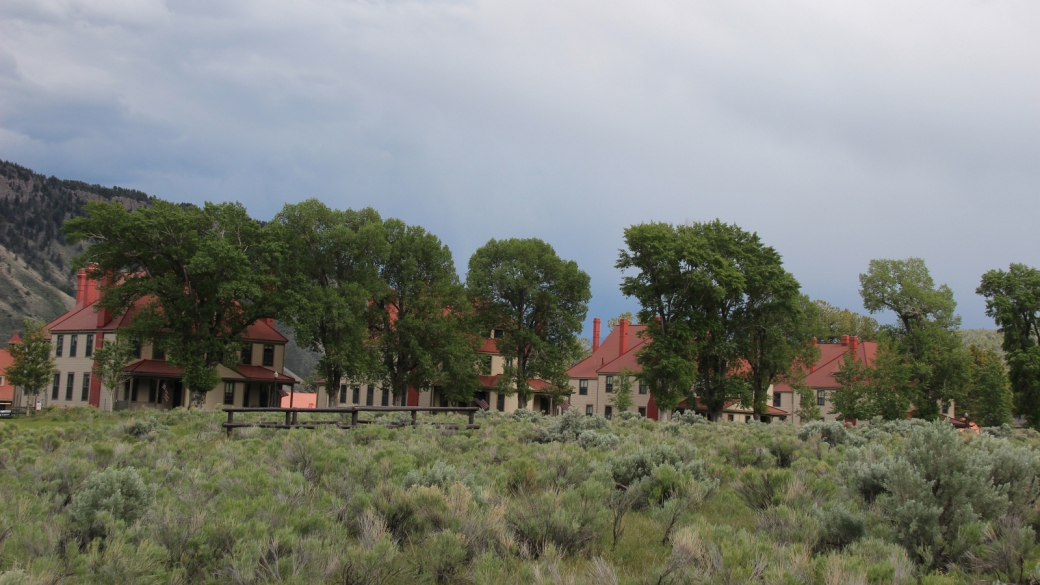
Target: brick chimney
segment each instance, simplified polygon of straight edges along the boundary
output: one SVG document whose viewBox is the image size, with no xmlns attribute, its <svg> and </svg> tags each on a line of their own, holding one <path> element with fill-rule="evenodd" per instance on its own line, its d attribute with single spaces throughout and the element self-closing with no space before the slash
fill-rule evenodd
<svg viewBox="0 0 1040 585">
<path fill-rule="evenodd" d="M 601 318 L 594 318 L 593 325 L 593 329 L 592 350 L 595 351 L 597 350 L 600 344 L 601 322 Z"/>
<path fill-rule="evenodd" d="M 86 306 L 87 288 L 87 280 L 86 271 L 81 269 L 81 270 L 77 272 L 77 280 L 76 307 L 79 308 Z"/>
<path fill-rule="evenodd" d="M 844 334 L 841 338 L 841 343 L 844 347 L 849 345 L 850 336 Z"/>
<path fill-rule="evenodd" d="M 627 319 L 621 319 L 619 323 L 619 357 L 628 351 L 628 326 L 629 324 Z"/>
<path fill-rule="evenodd" d="M 857 336 L 850 336 L 849 341 L 850 349 L 854 352 L 858 349 L 859 340 Z"/>
<path fill-rule="evenodd" d="M 272 328 L 274 328 L 274 321 L 276 321 L 272 318 L 268 317 L 263 319 L 263 320 L 266 324 Z"/>
</svg>

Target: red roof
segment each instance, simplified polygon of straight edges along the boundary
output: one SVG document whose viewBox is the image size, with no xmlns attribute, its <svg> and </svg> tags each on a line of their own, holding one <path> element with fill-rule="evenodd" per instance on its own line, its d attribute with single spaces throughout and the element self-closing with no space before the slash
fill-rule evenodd
<svg viewBox="0 0 1040 585">
<path fill-rule="evenodd" d="M 482 344 L 478 351 L 480 353 L 488 353 L 497 354 L 498 352 L 497 343 L 495 339 L 490 338 L 486 338 L 482 340 Z"/>
<path fill-rule="evenodd" d="M 241 375 L 250 380 L 271 382 L 275 381 L 275 372 L 261 366 L 244 365 L 240 365 L 235 368 Z M 280 383 L 294 384 L 296 380 L 283 374 L 277 374 L 277 381 Z"/>
<path fill-rule="evenodd" d="M 638 334 L 646 329 L 646 325 L 628 325 L 628 346 L 625 353 L 620 356 L 620 326 L 613 328 L 595 351 L 587 358 L 570 368 L 567 373 L 570 378 L 596 379 L 600 373 L 615 374 L 625 365 L 635 373 L 642 371 L 636 360 L 637 351 L 647 342 Z"/>
<path fill-rule="evenodd" d="M 18 345 L 22 344 L 22 340 L 21 340 L 19 335 L 16 331 L 8 342 L 7 344 L 8 346 L 13 345 Z"/>
<path fill-rule="evenodd" d="M 851 344 L 833 343 L 822 343 L 817 345 L 821 351 L 821 356 L 811 372 L 807 373 L 806 380 L 806 385 L 811 388 L 830 389 L 836 389 L 840 386 L 834 375 L 839 371 L 844 361 L 845 354 L 852 351 Z M 877 342 L 859 341 L 855 350 L 855 357 L 857 361 L 869 366 L 873 361 L 877 352 Z M 785 384 L 776 384 L 773 392 L 792 392 L 791 386 Z"/>
<path fill-rule="evenodd" d="M 501 375 L 487 376 L 489 375 L 479 375 L 478 379 L 483 388 L 495 388 Z M 528 379 L 528 386 L 536 392 L 545 390 L 551 387 L 550 383 L 540 379 Z"/>
<path fill-rule="evenodd" d="M 741 406 L 738 400 L 731 400 L 724 403 L 723 413 L 747 414 L 751 413 L 751 408 Z M 772 406 L 767 406 L 767 410 L 766 414 L 773 416 L 784 416 L 789 414 L 788 412 Z M 694 410 L 703 412 L 709 410 L 698 398 L 695 403 Z M 685 407 L 685 400 L 680 403 L 679 407 Z"/>
<path fill-rule="evenodd" d="M 183 374 L 183 369 L 162 360 L 145 359 L 133 363 L 124 368 L 124 371 L 133 373 L 139 375 L 145 375 L 161 377 L 181 377 Z"/>
</svg>

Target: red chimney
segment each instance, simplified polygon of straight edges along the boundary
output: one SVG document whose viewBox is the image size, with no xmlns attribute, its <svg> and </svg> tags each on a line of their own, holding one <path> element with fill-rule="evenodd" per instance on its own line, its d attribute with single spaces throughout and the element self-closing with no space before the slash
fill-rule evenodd
<svg viewBox="0 0 1040 585">
<path fill-rule="evenodd" d="M 619 357 L 628 351 L 628 326 L 629 324 L 627 319 L 621 319 L 619 323 L 620 338 L 619 339 Z"/>
<path fill-rule="evenodd" d="M 857 336 L 850 336 L 849 341 L 850 345 L 850 349 L 854 352 L 857 350 L 858 346 L 859 340 Z"/>
<path fill-rule="evenodd" d="M 263 319 L 266 324 L 271 327 L 274 328 L 274 319 L 269 317 Z"/>
<path fill-rule="evenodd" d="M 76 305 L 77 308 L 85 306 L 86 304 L 87 278 L 85 269 L 77 272 L 77 282 Z"/>
<path fill-rule="evenodd" d="M 600 318 L 594 318 L 593 329 L 592 350 L 595 351 L 597 350 L 600 344 L 601 320 Z"/>
<path fill-rule="evenodd" d="M 841 338 L 841 343 L 844 347 L 849 345 L 850 336 L 844 334 Z"/>
</svg>

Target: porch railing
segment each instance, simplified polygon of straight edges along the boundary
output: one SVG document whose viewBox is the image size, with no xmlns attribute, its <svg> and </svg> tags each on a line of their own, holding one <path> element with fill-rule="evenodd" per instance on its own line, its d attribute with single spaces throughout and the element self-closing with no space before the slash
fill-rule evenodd
<svg viewBox="0 0 1040 585">
<path fill-rule="evenodd" d="M 468 414 L 468 424 L 461 428 L 470 429 L 479 429 L 480 425 L 475 423 L 475 414 L 479 407 L 431 407 L 409 406 L 354 406 L 352 407 L 307 408 L 257 407 L 226 407 L 222 410 L 228 414 L 228 420 L 223 425 L 229 438 L 234 428 L 253 427 L 288 429 L 296 428 L 313 429 L 318 425 L 334 425 L 342 429 L 353 429 L 365 424 L 371 424 L 377 421 L 361 419 L 359 415 L 364 412 L 383 413 L 403 412 L 411 413 L 411 426 L 419 425 L 418 412 L 439 413 L 457 413 Z M 284 421 L 234 421 L 235 413 L 284 413 Z M 306 420 L 300 421 L 297 416 L 301 413 L 315 413 L 350 414 L 350 424 L 343 419 L 323 420 Z M 445 428 L 460 428 L 460 425 L 453 423 L 426 423 Z M 399 424 L 390 427 L 399 427 L 407 425 Z"/>
</svg>

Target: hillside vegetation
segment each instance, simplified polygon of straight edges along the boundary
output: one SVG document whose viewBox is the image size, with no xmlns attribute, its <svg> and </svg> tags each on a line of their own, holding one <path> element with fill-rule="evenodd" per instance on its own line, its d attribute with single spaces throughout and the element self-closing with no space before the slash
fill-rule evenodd
<svg viewBox="0 0 1040 585">
<path fill-rule="evenodd" d="M 980 436 L 959 433 L 947 425 L 908 421 L 871 424 L 849 431 L 839 424 L 784 425 L 706 423 L 694 416 L 670 423 L 654 423 L 634 416 L 612 421 L 573 413 L 549 419 L 530 412 L 482 417 L 479 431 L 448 431 L 429 426 L 391 428 L 392 417 L 357 431 L 244 429 L 225 439 L 221 413 L 184 412 L 110 415 L 84 409 L 0 422 L 0 583 L 843 583 L 918 583 L 1035 582 L 1037 575 L 1037 432 L 996 429 Z"/>
</svg>

